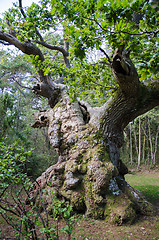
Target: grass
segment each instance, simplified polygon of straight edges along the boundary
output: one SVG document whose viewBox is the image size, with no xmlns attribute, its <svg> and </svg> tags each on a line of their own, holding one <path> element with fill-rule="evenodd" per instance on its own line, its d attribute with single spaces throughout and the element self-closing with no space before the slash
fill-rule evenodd
<svg viewBox="0 0 159 240">
<path fill-rule="evenodd" d="M 149 174 L 149 173 L 147 174 L 127 174 L 125 177 L 127 182 L 133 187 L 139 190 L 146 198 L 149 201 L 153 204 L 157 204 L 159 200 L 159 173 Z"/>
</svg>

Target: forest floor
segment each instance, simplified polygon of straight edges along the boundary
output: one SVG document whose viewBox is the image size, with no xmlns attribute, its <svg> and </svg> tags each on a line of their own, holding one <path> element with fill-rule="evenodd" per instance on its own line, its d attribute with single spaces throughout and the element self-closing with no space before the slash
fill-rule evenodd
<svg viewBox="0 0 159 240">
<path fill-rule="evenodd" d="M 129 240 L 159 240 L 159 170 L 157 169 L 155 170 L 143 170 L 137 171 L 133 170 L 128 174 L 126 175 L 126 179 L 129 184 L 142 192 L 149 201 L 154 205 L 155 211 L 154 216 L 141 216 L 136 222 L 131 225 L 123 225 L 119 226 L 113 225 L 103 220 L 94 220 L 90 219 L 82 218 L 76 222 L 74 228 L 71 240 L 72 239 L 79 240 Z M 0 218 L 0 226 L 1 232 L 0 239 L 6 240 L 9 239 L 11 240 L 16 239 L 14 234 L 14 230 L 4 222 L 2 218 Z M 63 240 L 67 240 L 67 236 L 62 236 L 58 239 Z"/>
</svg>

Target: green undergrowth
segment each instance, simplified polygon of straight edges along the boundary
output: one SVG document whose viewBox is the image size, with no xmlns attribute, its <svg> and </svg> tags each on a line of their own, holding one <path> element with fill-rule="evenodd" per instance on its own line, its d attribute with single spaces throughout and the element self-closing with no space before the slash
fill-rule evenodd
<svg viewBox="0 0 159 240">
<path fill-rule="evenodd" d="M 152 216 L 142 216 L 138 219 L 131 225 L 128 224 L 119 226 L 113 225 L 108 221 L 102 220 L 96 220 L 88 218 L 82 216 L 76 221 L 74 223 L 70 238 L 71 240 L 75 239 L 76 240 L 101 240 L 99 239 L 108 240 L 138 240 L 142 239 L 147 240 L 158 240 L 159 232 L 159 218 L 158 211 L 156 211 L 156 214 Z M 158 206 L 159 200 L 159 172 L 152 172 L 148 173 L 146 172 L 142 173 L 127 174 L 126 177 L 127 182 L 133 187 L 141 191 L 146 198 L 152 203 Z M 15 232 L 11 227 L 7 225 L 3 218 L 0 215 L 0 239 L 15 239 Z M 63 240 L 68 239 L 68 234 L 69 233 L 65 234 L 68 229 L 66 229 L 66 225 L 61 219 L 58 223 L 59 228 L 64 230 L 65 232 L 59 231 L 59 240 Z M 50 224 L 56 223 L 50 219 Z M 40 229 L 41 225 L 36 226 Z M 44 240 L 46 238 L 39 238 Z M 52 229 L 47 229 L 50 231 Z"/>
<path fill-rule="evenodd" d="M 149 174 L 150 173 L 146 174 L 127 174 L 125 177 L 127 182 L 133 187 L 141 192 L 146 198 L 149 201 L 153 204 L 159 204 L 159 173 Z"/>
</svg>

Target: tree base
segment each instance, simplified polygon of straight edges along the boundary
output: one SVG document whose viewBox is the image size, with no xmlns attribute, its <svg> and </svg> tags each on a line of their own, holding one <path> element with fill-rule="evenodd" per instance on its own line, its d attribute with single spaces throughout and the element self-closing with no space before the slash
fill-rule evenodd
<svg viewBox="0 0 159 240">
<path fill-rule="evenodd" d="M 59 157 L 57 164 L 51 167 L 38 178 L 33 190 L 33 196 L 37 195 L 39 187 L 42 189 L 45 188 L 43 196 L 46 206 L 50 209 L 52 198 L 52 191 L 59 198 L 70 202 L 76 212 L 85 214 L 89 217 L 97 219 L 109 219 L 112 223 L 121 224 L 127 222 L 132 223 L 138 214 L 152 214 L 153 210 L 152 205 L 146 201 L 140 193 L 129 186 L 124 179 L 124 176 L 128 171 L 126 167 L 120 159 L 119 148 L 121 137 L 120 132 L 107 129 L 108 131 L 105 138 L 103 131 L 103 120 L 101 112 L 100 114 L 101 109 L 95 109 L 94 114 L 89 123 L 84 122 L 84 115 L 78 102 L 71 103 L 68 97 L 64 95 L 62 101 L 56 105 L 56 107 L 48 112 L 47 116 L 49 120 L 49 129 L 48 131 L 51 145 L 57 150 Z M 36 201 L 40 208 L 41 203 L 40 196 L 37 196 Z M 46 111 L 44 117 L 39 119 L 46 119 Z"/>
<path fill-rule="evenodd" d="M 34 192 L 32 192 L 36 198 L 36 205 L 42 210 L 43 208 L 41 198 L 37 193 L 39 188 L 46 188 L 42 196 L 43 202 L 50 213 L 51 211 L 52 194 L 59 198 L 70 202 L 75 212 L 85 214 L 87 217 L 95 219 L 105 219 L 111 222 L 111 223 L 120 225 L 126 223 L 133 223 L 139 215 L 152 215 L 154 210 L 152 205 L 142 196 L 140 192 L 129 186 L 122 176 L 117 175 L 118 171 L 111 163 L 104 164 L 103 162 L 95 162 L 89 161 L 87 168 L 87 172 L 84 164 L 81 168 L 80 173 L 79 172 L 80 166 L 76 170 L 76 165 L 69 163 L 69 169 L 68 166 L 68 162 L 57 163 L 56 165 L 52 166 L 36 180 Z M 68 169 L 74 171 L 74 172 L 67 171 Z"/>
</svg>

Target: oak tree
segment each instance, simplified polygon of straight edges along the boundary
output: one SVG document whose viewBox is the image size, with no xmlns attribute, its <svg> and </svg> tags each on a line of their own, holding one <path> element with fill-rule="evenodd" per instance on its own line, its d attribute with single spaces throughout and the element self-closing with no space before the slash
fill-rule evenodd
<svg viewBox="0 0 159 240">
<path fill-rule="evenodd" d="M 153 108 L 159 104 L 158 59 L 158 6 L 153 2 L 146 0 L 127 1 L 111 0 L 92 0 L 41 0 L 38 5 L 34 3 L 29 7 L 23 9 L 22 0 L 19 3 L 5 13 L 4 18 L 1 22 L 0 43 L 4 45 L 13 45 L 25 54 L 29 55 L 37 71 L 39 80 L 33 88 L 35 93 L 48 99 L 50 110 L 36 113 L 36 120 L 32 127 L 39 128 L 48 126 L 48 134 L 51 144 L 56 150 L 58 154 L 58 162 L 49 168 L 38 178 L 32 193 L 38 202 L 38 187 L 45 188 L 46 202 L 48 206 L 51 200 L 46 193 L 47 189 L 53 188 L 57 196 L 70 201 L 76 211 L 84 213 L 88 216 L 95 218 L 109 218 L 111 222 L 121 224 L 128 221 L 132 222 L 138 214 L 152 214 L 152 207 L 139 192 L 128 185 L 123 176 L 129 171 L 120 158 L 120 149 L 123 144 L 123 131 L 130 121 Z"/>
</svg>

